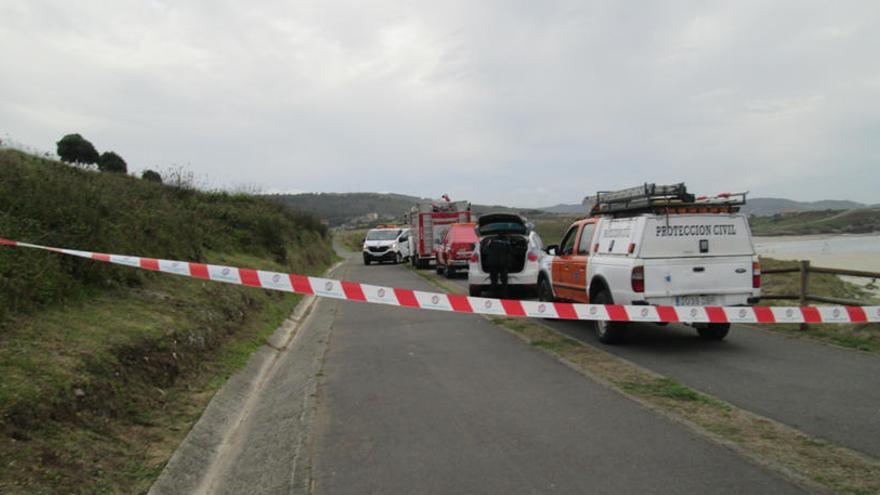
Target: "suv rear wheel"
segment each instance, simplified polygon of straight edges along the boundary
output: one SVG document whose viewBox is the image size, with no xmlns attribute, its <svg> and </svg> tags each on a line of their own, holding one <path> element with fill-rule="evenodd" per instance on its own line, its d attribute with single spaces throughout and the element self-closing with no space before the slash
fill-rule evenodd
<svg viewBox="0 0 880 495">
<path fill-rule="evenodd" d="M 602 320 L 597 320 L 593 322 L 597 335 L 599 341 L 605 344 L 614 344 L 621 343 L 625 337 L 625 325 L 621 322 Z M 594 304 L 613 304 L 612 298 L 606 289 L 599 292 L 591 302 Z"/>
<path fill-rule="evenodd" d="M 695 328 L 702 339 L 712 341 L 720 341 L 724 339 L 729 332 L 730 327 L 730 323 L 718 323 L 714 324 L 705 324 Z"/>
<path fill-rule="evenodd" d="M 538 297 L 539 301 L 546 302 L 554 302 L 554 296 L 553 298 L 552 288 L 547 278 L 542 278 L 538 285 Z"/>
</svg>

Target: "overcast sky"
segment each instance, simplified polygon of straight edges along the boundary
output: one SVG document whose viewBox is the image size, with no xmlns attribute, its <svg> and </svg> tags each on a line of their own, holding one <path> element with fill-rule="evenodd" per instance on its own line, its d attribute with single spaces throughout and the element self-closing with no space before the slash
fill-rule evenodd
<svg viewBox="0 0 880 495">
<path fill-rule="evenodd" d="M 50 152 L 61 135 L 79 131 L 100 150 L 114 150 L 128 161 L 130 171 L 182 165 L 215 187 L 248 187 L 268 191 L 384 191 L 522 206 L 577 202 L 594 190 L 621 188 L 647 181 L 686 181 L 695 193 L 750 189 L 754 194 L 804 200 L 830 198 L 880 203 L 880 1 L 570 1 L 218 1 L 76 1 L 0 0 L 0 135 Z"/>
</svg>

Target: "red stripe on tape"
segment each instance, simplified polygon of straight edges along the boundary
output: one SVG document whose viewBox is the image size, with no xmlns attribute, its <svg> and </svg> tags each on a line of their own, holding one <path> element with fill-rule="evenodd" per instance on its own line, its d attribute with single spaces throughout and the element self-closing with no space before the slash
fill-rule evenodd
<svg viewBox="0 0 880 495">
<path fill-rule="evenodd" d="M 206 264 L 196 263 L 189 263 L 190 272 L 193 277 L 204 279 L 210 279 L 208 269 Z"/>
<path fill-rule="evenodd" d="M 415 295 L 413 290 L 395 288 L 394 291 L 399 303 L 403 306 L 419 308 L 420 306 Z"/>
<path fill-rule="evenodd" d="M 156 271 L 160 269 L 158 260 L 150 258 L 140 258 L 140 267 L 144 269 Z"/>
<path fill-rule="evenodd" d="M 629 317 L 623 306 L 619 305 L 606 305 L 606 309 L 611 320 L 618 321 L 629 321 Z"/>
<path fill-rule="evenodd" d="M 366 298 L 364 294 L 361 286 L 359 283 L 347 281 L 341 281 L 342 288 L 346 296 L 346 298 L 357 301 L 366 301 Z"/>
<path fill-rule="evenodd" d="M 473 311 L 467 296 L 459 295 L 448 294 L 447 296 L 451 306 L 455 312 L 461 312 L 472 313 Z"/>
<path fill-rule="evenodd" d="M 249 286 L 258 287 L 262 287 L 262 284 L 259 278 L 258 274 L 256 270 L 250 269 L 239 268 L 239 274 L 242 284 Z"/>
<path fill-rule="evenodd" d="M 291 274 L 289 276 L 293 290 L 297 293 L 312 295 L 314 292 L 309 279 L 307 276 L 301 275 Z"/>
<path fill-rule="evenodd" d="M 801 307 L 800 309 L 806 323 L 821 323 L 821 316 L 817 308 L 813 307 Z"/>
<path fill-rule="evenodd" d="M 18 246 L 16 241 L 10 240 L 4 238 L 0 238 L 0 245 L 14 246 Z"/>
<path fill-rule="evenodd" d="M 578 316 L 574 308 L 573 304 L 569 303 L 564 303 L 559 302 L 555 303 L 552 303 L 559 317 L 565 319 L 578 319 Z"/>
<path fill-rule="evenodd" d="M 677 313 L 673 307 L 669 306 L 656 306 L 655 308 L 661 321 L 668 322 L 677 322 L 679 321 Z"/>
<path fill-rule="evenodd" d="M 98 261 L 106 262 L 110 262 L 110 256 L 106 254 L 100 253 L 91 253 L 91 258 Z"/>
<path fill-rule="evenodd" d="M 715 323 L 727 323 L 728 319 L 726 314 L 722 308 L 717 306 L 709 306 L 705 307 L 705 311 L 708 317 L 710 322 Z"/>
<path fill-rule="evenodd" d="M 526 314 L 522 305 L 521 302 L 516 300 L 502 299 L 501 303 L 507 315 L 512 316 L 525 316 Z"/>
<path fill-rule="evenodd" d="M 846 309 L 849 315 L 851 322 L 866 322 L 867 318 L 866 314 L 863 308 L 855 306 L 846 306 Z"/>
<path fill-rule="evenodd" d="M 756 306 L 752 308 L 756 317 L 756 320 L 760 323 L 775 323 L 775 317 L 772 311 L 769 307 L 760 306 Z"/>
</svg>

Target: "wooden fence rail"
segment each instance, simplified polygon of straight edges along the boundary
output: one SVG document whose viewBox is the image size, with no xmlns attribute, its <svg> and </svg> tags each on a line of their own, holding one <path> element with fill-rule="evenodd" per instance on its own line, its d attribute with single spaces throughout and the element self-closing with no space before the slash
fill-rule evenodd
<svg viewBox="0 0 880 495">
<path fill-rule="evenodd" d="M 775 300 L 797 300 L 800 306 L 807 306 L 810 301 L 834 304 L 859 306 L 866 302 L 850 299 L 840 298 L 809 294 L 809 273 L 820 273 L 876 279 L 880 279 L 880 273 L 875 272 L 830 268 L 824 267 L 815 267 L 807 260 L 800 260 L 797 267 L 783 268 L 775 268 L 762 270 L 762 274 L 773 274 L 800 273 L 799 294 L 762 294 L 762 299 Z M 801 324 L 802 329 L 806 328 L 807 324 Z"/>
</svg>

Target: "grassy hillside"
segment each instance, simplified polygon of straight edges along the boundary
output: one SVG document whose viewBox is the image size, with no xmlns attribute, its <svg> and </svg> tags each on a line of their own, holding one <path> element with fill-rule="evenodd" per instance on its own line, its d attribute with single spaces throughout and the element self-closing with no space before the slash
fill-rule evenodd
<svg viewBox="0 0 880 495">
<path fill-rule="evenodd" d="M 748 215 L 768 216 L 788 212 L 831 210 L 829 209 L 839 210 L 861 208 L 868 206 L 861 203 L 845 200 L 823 200 L 808 202 L 804 202 L 781 198 L 759 197 L 754 198 L 749 198 L 746 205 L 742 208 L 742 212 Z"/>
<path fill-rule="evenodd" d="M 868 233 L 880 231 L 880 208 L 867 208 L 844 210 L 832 210 L 812 211 L 760 217 L 752 216 L 749 220 L 754 235 L 791 235 L 857 233 Z"/>
<path fill-rule="evenodd" d="M 298 302 L 298 296 L 165 275 L 20 248 L 0 247 L 0 448 L 0 493 L 144 493 L 224 379 L 242 365 Z M 333 255 L 325 228 L 311 215 L 293 213 L 277 204 L 257 198 L 161 185 L 129 177 L 87 171 L 9 150 L 0 150 L 0 237 L 96 251 L 218 263 L 300 273 L 317 273 L 330 264 Z"/>
</svg>

